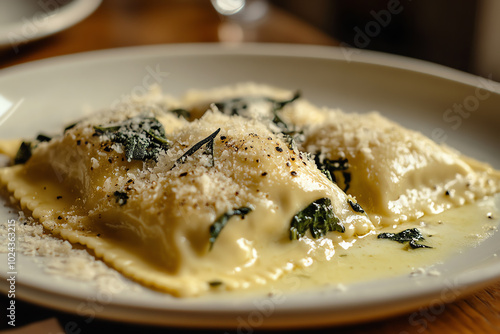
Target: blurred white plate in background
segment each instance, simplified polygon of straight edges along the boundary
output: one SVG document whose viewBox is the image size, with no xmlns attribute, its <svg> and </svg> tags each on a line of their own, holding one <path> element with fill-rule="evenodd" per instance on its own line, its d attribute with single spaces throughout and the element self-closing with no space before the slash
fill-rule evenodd
<svg viewBox="0 0 500 334">
<path fill-rule="evenodd" d="M 18 45 L 22 44 L 51 35 L 60 31 L 66 29 L 82 20 L 92 13 L 100 4 L 102 0 L 0 0 L 0 48 L 5 48 L 12 47 L 16 51 Z"/>
</svg>

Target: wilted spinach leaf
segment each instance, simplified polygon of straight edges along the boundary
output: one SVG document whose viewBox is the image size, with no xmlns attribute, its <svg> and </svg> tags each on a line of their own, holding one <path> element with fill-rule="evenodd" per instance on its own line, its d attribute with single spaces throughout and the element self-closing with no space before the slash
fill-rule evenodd
<svg viewBox="0 0 500 334">
<path fill-rule="evenodd" d="M 331 200 L 328 198 L 322 198 L 313 202 L 306 208 L 295 215 L 292 219 L 290 230 L 290 240 L 296 240 L 305 235 L 308 229 L 310 231 L 313 238 L 318 238 L 325 235 L 328 232 L 332 231 L 345 232 L 345 228 L 333 211 Z"/>
<path fill-rule="evenodd" d="M 111 141 L 122 144 L 124 147 L 126 157 L 128 161 L 135 160 L 156 160 L 160 151 L 167 151 L 170 145 L 170 141 L 166 137 L 165 131 L 162 125 L 156 118 L 150 117 L 134 117 L 118 124 L 114 124 L 105 126 L 94 126 L 96 136 L 105 134 L 109 137 Z"/>
<path fill-rule="evenodd" d="M 211 225 L 209 229 L 210 235 L 209 244 L 210 242 L 210 250 L 211 250 L 215 241 L 231 217 L 237 215 L 241 216 L 243 218 L 253 210 L 248 207 L 240 207 L 242 208 L 232 210 L 225 213 L 221 216 Z"/>
<path fill-rule="evenodd" d="M 420 248 L 432 248 L 432 247 L 425 245 L 417 243 L 417 241 L 426 240 L 421 233 L 416 227 L 411 229 L 407 229 L 401 232 L 397 233 L 382 233 L 378 235 L 378 239 L 387 239 L 395 241 L 402 243 L 409 242 L 409 246 L 413 249 Z"/>
</svg>

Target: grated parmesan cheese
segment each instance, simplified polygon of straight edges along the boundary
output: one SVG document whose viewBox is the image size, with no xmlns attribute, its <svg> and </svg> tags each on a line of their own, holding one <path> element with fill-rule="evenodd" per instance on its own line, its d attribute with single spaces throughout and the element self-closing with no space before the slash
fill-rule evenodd
<svg viewBox="0 0 500 334">
<path fill-rule="evenodd" d="M 38 143 L 26 164 L 0 169 L 0 180 L 14 195 L 45 226 L 27 224 L 22 239 L 28 245 L 24 253 L 53 259 L 44 268 L 53 275 L 66 271 L 66 277 L 99 282 L 109 282 L 119 277 L 114 271 L 106 272 L 106 264 L 93 259 L 86 251 L 74 249 L 73 244 L 79 243 L 93 250 L 97 256 L 126 276 L 140 283 L 180 296 L 198 295 L 211 290 L 214 282 L 223 282 L 225 289 L 244 289 L 276 280 L 292 271 L 331 261 L 339 247 L 346 249 L 360 236 L 372 235 L 380 223 L 400 223 L 468 203 L 499 191 L 500 176 L 488 166 L 471 160 L 448 148 L 438 145 L 416 132 L 405 129 L 376 113 L 348 114 L 336 109 L 319 108 L 289 91 L 262 85 L 248 83 L 204 91 L 191 91 L 179 99 L 163 95 L 157 86 L 147 95 L 90 116 L 47 143 Z M 336 229 L 319 236 L 313 235 L 314 225 L 294 240 L 292 224 L 302 213 L 327 198 Z M 319 170 L 320 166 L 333 161 L 331 170 Z M 46 232 L 59 236 L 66 241 L 48 236 Z"/>
</svg>

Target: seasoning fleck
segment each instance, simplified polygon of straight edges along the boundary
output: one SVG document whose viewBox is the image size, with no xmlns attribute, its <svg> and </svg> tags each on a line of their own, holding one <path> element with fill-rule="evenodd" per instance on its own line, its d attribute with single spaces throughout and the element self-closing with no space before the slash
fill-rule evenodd
<svg viewBox="0 0 500 334">
<path fill-rule="evenodd" d="M 209 286 L 213 288 L 219 287 L 219 286 L 223 285 L 223 282 L 221 281 L 210 281 L 212 282 L 208 282 Z"/>
</svg>

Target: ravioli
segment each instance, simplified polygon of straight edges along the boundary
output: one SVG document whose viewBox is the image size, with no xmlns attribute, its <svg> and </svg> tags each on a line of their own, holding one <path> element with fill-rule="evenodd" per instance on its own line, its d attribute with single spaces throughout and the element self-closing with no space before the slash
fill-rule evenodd
<svg viewBox="0 0 500 334">
<path fill-rule="evenodd" d="M 500 174 L 487 165 L 465 157 L 446 147 L 437 144 L 417 132 L 405 129 L 375 113 L 359 115 L 314 106 L 295 92 L 248 83 L 204 91 L 193 91 L 178 99 L 164 95 L 156 88 L 148 95 L 133 103 L 96 114 L 66 128 L 63 133 L 52 137 L 42 136 L 28 144 L 17 141 L 0 141 L 0 152 L 12 157 L 18 164 L 0 169 L 0 183 L 50 232 L 74 243 L 85 245 L 108 264 L 132 280 L 176 296 L 196 296 L 215 290 L 240 290 L 268 284 L 291 272 L 310 267 L 314 264 L 327 265 L 341 248 L 347 249 L 360 237 L 376 233 L 379 226 L 405 222 L 466 204 L 499 191 Z"/>
<path fill-rule="evenodd" d="M 281 128 L 284 132 L 299 134 L 295 139 L 299 149 L 313 155 L 320 168 L 325 168 L 325 161 L 334 166 L 330 172 L 341 188 L 354 197 L 371 218 L 373 223 L 387 225 L 415 220 L 424 216 L 438 214 L 449 209 L 471 203 L 500 191 L 500 173 L 488 165 L 465 156 L 446 146 L 438 144 L 418 132 L 407 129 L 375 112 L 365 114 L 345 113 L 337 109 L 319 108 L 303 98 L 283 106 L 278 118 L 285 126 L 271 122 L 276 115 L 269 105 L 269 101 L 288 101 L 292 95 L 291 91 L 250 83 L 244 83 L 231 87 L 222 87 L 206 91 L 192 91 L 184 96 L 183 104 L 197 110 L 211 103 L 221 107 L 222 111 L 229 114 L 237 113 L 267 123 L 270 128 Z"/>
<path fill-rule="evenodd" d="M 273 132 L 260 122 L 210 111 L 198 120 L 189 123 L 168 112 L 160 115 L 139 113 L 105 113 L 81 122 L 49 141 L 38 143 L 30 158 L 23 164 L 0 169 L 0 179 L 14 196 L 51 232 L 73 242 L 85 245 L 126 276 L 144 284 L 178 296 L 194 296 L 215 288 L 242 289 L 267 283 L 298 267 L 305 267 L 318 260 L 329 260 L 335 253 L 336 244 L 343 240 L 367 233 L 375 228 L 366 214 L 353 210 L 353 200 L 325 176 L 305 154 L 290 148 L 282 134 Z M 326 201 L 336 227 L 314 236 L 308 231 L 292 238 L 291 223 L 295 215 L 319 200 Z M 157 147 L 154 158 L 143 160 L 134 159 L 126 139 L 117 142 L 111 131 L 127 129 L 145 140 L 147 133 L 158 128 L 153 120 L 160 120 L 169 127 L 168 131 L 150 134 L 168 138 L 168 148 Z M 225 224 L 219 223 L 227 217 Z"/>
<path fill-rule="evenodd" d="M 385 225 L 415 220 L 425 215 L 433 215 L 455 207 L 459 207 L 500 191 L 500 173 L 487 164 L 479 162 L 465 156 L 446 146 L 438 144 L 418 132 L 406 129 L 375 112 L 367 114 L 350 114 L 332 110 L 328 111 L 318 111 L 321 122 L 311 122 L 305 131 L 305 139 L 300 148 L 318 155 L 318 161 L 329 160 L 346 162 L 345 172 L 349 175 L 349 185 L 343 187 L 348 193 L 355 197 L 360 204 L 370 215 L 374 222 L 380 221 Z"/>
</svg>

